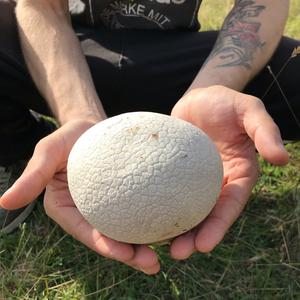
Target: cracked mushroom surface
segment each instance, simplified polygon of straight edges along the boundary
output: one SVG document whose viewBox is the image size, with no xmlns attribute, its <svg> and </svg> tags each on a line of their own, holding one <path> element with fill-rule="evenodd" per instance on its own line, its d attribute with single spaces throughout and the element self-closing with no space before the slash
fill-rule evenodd
<svg viewBox="0 0 300 300">
<path fill-rule="evenodd" d="M 111 238 L 119 241 L 138 244 L 150 244 L 173 238 L 191 229 L 202 221 L 209 213 L 214 206 L 221 189 L 223 174 L 221 158 L 214 144 L 200 129 L 185 121 L 161 114 L 148 112 L 133 112 L 119 115 L 108 119 L 97 124 L 85 132 L 75 144 L 70 154 L 68 162 L 68 179 L 71 195 L 77 207 L 86 220 L 94 227 L 102 233 Z"/>
</svg>

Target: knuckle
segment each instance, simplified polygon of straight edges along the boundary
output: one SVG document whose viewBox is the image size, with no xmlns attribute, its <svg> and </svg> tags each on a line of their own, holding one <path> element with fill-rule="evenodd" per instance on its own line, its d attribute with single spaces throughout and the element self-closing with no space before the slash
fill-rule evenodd
<svg viewBox="0 0 300 300">
<path fill-rule="evenodd" d="M 38 143 L 36 144 L 34 152 L 36 152 L 36 153 L 44 151 L 46 149 L 47 141 L 47 137 L 46 137 L 42 138 L 42 139 L 38 141 Z"/>
<path fill-rule="evenodd" d="M 260 109 L 265 109 L 265 106 L 263 102 L 260 98 L 253 96 L 249 96 L 253 106 Z"/>
<path fill-rule="evenodd" d="M 185 100 L 186 101 L 190 101 L 196 97 L 197 94 L 198 96 L 199 91 L 197 89 L 193 89 L 191 90 L 184 96 Z"/>
<path fill-rule="evenodd" d="M 38 154 L 51 152 L 52 149 L 53 151 L 53 143 L 55 143 L 54 133 L 51 134 L 40 139 L 35 146 L 34 150 L 34 154 Z"/>
</svg>

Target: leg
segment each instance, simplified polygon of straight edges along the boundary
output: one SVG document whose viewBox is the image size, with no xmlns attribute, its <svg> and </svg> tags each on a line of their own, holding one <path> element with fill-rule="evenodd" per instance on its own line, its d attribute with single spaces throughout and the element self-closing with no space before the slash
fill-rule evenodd
<svg viewBox="0 0 300 300">
<path fill-rule="evenodd" d="M 8 0 L 0 0 L 0 107 L 0 138 L 1 142 L 0 153 L 0 196 L 8 189 L 21 174 L 26 165 L 26 159 L 28 159 L 38 140 L 49 133 L 53 129 L 53 125 L 49 126 L 42 118 L 35 117 L 30 113 L 29 108 L 35 109 L 40 112 L 47 113 L 47 108 L 44 101 L 38 93 L 31 80 L 26 69 L 19 44 L 14 12 L 15 2 Z M 15 229 L 30 213 L 34 206 L 34 202 L 26 207 L 10 212 L 0 208 L 0 229 L 1 233 L 8 233 Z"/>
<path fill-rule="evenodd" d="M 156 111 L 169 114 L 177 100 L 181 97 L 195 77 L 212 48 L 219 32 L 171 32 L 123 30 L 119 32 L 108 32 L 100 27 L 99 32 L 94 32 L 87 37 L 83 32 L 81 36 L 85 50 L 93 48 L 91 56 L 86 52 L 96 87 L 106 110 L 110 115 L 129 111 L 140 110 Z M 267 109 L 280 128 L 284 139 L 299 139 L 299 129 L 280 91 L 276 85 L 272 84 L 273 78 L 265 67 L 260 74 L 248 85 L 244 92 L 257 96 L 263 100 Z M 280 84 L 299 119 L 299 92 L 297 73 L 300 69 L 300 56 L 291 60 L 279 78 Z M 284 37 L 269 64 L 276 75 L 290 56 L 294 48 L 299 42 Z M 111 52 L 112 56 L 103 57 L 102 47 Z M 101 71 L 104 65 L 104 70 L 111 68 L 111 72 L 104 72 L 106 78 L 101 78 Z"/>
<path fill-rule="evenodd" d="M 125 112 L 141 110 L 154 111 L 169 114 L 176 101 L 182 96 L 196 75 L 212 47 L 216 37 L 216 33 L 204 33 L 200 35 L 196 32 L 170 32 L 131 30 L 109 31 L 102 28 L 92 31 L 85 28 L 78 28 L 83 49 L 88 61 L 98 93 L 108 115 L 113 115 Z"/>
<path fill-rule="evenodd" d="M 36 118 L 30 113 L 29 109 L 33 109 L 42 113 L 48 113 L 47 106 L 35 87 L 26 69 L 19 43 L 17 29 L 14 12 L 15 2 L 10 0 L 0 0 L 0 95 L 1 106 L 0 115 L 0 137 L 1 141 L 0 158 L 0 165 L 7 165 L 19 159 L 24 159 L 29 157 L 32 152 L 37 141 L 51 131 L 42 120 Z"/>
<path fill-rule="evenodd" d="M 198 33 L 186 32 L 163 33 L 149 32 L 129 32 L 124 39 L 125 49 L 123 54 L 126 59 L 124 63 L 125 74 L 122 95 L 131 106 L 140 109 L 159 110 L 168 114 L 175 102 L 181 97 L 195 77 L 212 48 L 217 37 L 217 32 L 203 32 Z M 250 83 L 244 92 L 254 95 L 263 100 L 268 111 L 275 120 L 281 130 L 283 138 L 293 140 L 300 139 L 300 130 L 280 91 L 274 83 L 267 93 L 267 89 L 271 86 L 273 79 L 266 66 L 263 71 Z M 300 55 L 290 60 L 278 80 L 294 112 L 300 121 L 300 90 L 298 74 L 300 69 Z M 275 54 L 269 63 L 273 71 L 276 75 L 289 58 L 294 48 L 300 45 L 299 41 L 287 38 L 283 38 Z"/>
</svg>

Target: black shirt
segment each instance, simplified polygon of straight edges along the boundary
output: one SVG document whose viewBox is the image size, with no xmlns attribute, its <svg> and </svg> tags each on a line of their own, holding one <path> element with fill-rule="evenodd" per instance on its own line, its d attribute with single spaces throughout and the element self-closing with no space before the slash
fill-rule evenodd
<svg viewBox="0 0 300 300">
<path fill-rule="evenodd" d="M 159 29 L 163 30 L 174 29 L 181 29 L 198 30 L 200 26 L 198 20 L 198 11 L 202 0 L 123 0 L 119 1 L 109 0 L 69 0 L 70 12 L 75 22 L 80 22 L 92 26 L 97 26 L 101 25 L 111 29 L 120 29 L 124 28 L 133 29 Z"/>
</svg>

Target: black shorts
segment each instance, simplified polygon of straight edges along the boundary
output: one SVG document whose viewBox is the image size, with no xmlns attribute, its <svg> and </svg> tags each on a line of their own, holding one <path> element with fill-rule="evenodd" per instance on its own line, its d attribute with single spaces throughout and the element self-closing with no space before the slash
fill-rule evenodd
<svg viewBox="0 0 300 300">
<path fill-rule="evenodd" d="M 104 28 L 91 28 L 74 25 L 74 29 L 78 37 L 90 68 L 95 85 L 106 112 L 110 116 L 124 112 L 133 111 L 154 111 L 169 114 L 174 105 L 186 91 L 209 54 L 217 38 L 217 32 L 164 31 L 118 30 L 112 32 Z M 14 13 L 14 2 L 0 0 L 0 136 L 1 143 L 0 152 L 0 165 L 30 155 L 37 141 L 48 132 L 39 125 L 29 112 L 30 109 L 43 114 L 51 115 L 46 103 L 37 90 L 26 68 L 20 47 Z M 267 109 L 279 127 L 284 139 L 300 140 L 300 129 L 297 124 L 284 97 L 288 100 L 295 114 L 300 120 L 300 55 L 289 60 L 294 48 L 300 45 L 299 41 L 285 37 L 281 41 L 279 46 L 268 64 L 274 74 L 278 74 L 286 62 L 290 60 L 278 78 L 281 89 L 273 82 L 273 78 L 266 67 L 249 83 L 244 92 L 257 96 L 263 100 Z"/>
</svg>

